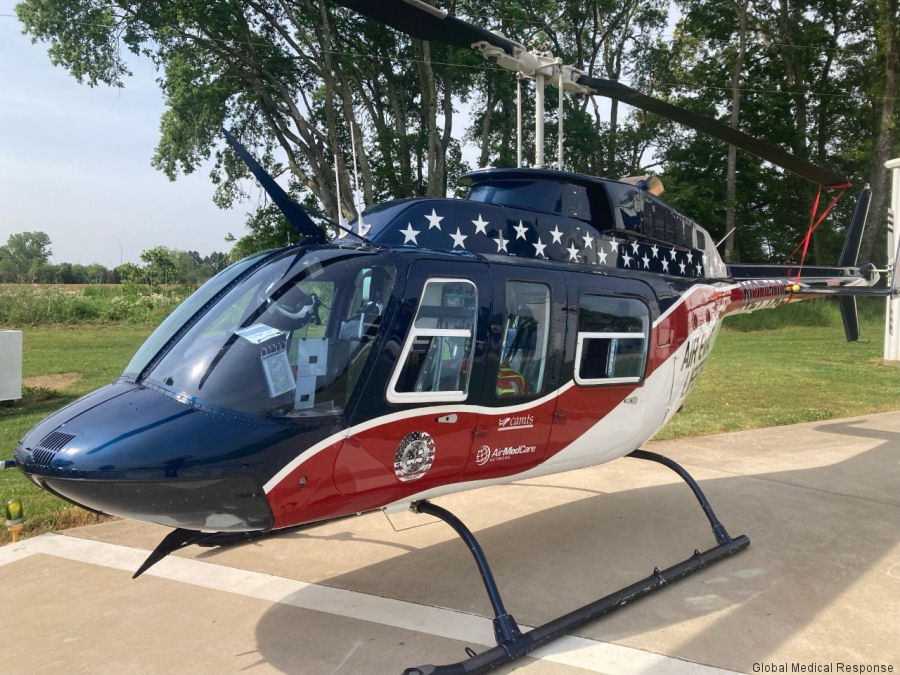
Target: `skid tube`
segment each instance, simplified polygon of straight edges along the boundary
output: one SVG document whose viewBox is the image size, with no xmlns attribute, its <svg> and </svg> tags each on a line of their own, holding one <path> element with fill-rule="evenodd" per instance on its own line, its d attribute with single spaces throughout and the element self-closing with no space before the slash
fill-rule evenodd
<svg viewBox="0 0 900 675">
<path fill-rule="evenodd" d="M 675 471 L 690 487 L 708 519 L 718 545 L 703 552 L 697 550 L 687 559 L 663 570 L 655 568 L 650 576 L 621 589 L 525 633 L 521 632 L 514 618 L 506 610 L 485 555 L 471 531 L 452 513 L 427 501 L 416 502 L 413 506 L 414 511 L 440 518 L 456 531 L 470 550 L 480 573 L 494 611 L 493 623 L 497 646 L 479 654 L 467 647 L 470 658 L 455 664 L 437 666 L 425 665 L 406 669 L 403 675 L 450 675 L 483 673 L 519 658 L 539 647 L 559 638 L 587 623 L 602 617 L 673 582 L 684 578 L 748 547 L 750 542 L 746 535 L 731 538 L 716 516 L 701 489 L 687 471 L 671 459 L 650 451 L 636 450 L 627 456 L 661 463 Z"/>
</svg>

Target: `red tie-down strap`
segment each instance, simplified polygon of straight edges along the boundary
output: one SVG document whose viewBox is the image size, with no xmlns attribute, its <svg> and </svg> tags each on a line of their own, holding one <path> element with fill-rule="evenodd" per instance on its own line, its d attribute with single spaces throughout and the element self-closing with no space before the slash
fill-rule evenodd
<svg viewBox="0 0 900 675">
<path fill-rule="evenodd" d="M 821 215 L 817 216 L 821 197 L 822 187 L 820 185 L 813 204 L 809 228 L 803 240 L 791 253 L 785 260 L 786 262 L 802 247 L 802 254 L 794 285 L 799 285 L 802 270 L 808 250 L 810 240 L 813 233 L 830 212 L 849 186 L 849 184 L 842 185 L 830 186 L 829 187 L 841 188 L 839 193 L 833 198 L 831 202 Z"/>
</svg>

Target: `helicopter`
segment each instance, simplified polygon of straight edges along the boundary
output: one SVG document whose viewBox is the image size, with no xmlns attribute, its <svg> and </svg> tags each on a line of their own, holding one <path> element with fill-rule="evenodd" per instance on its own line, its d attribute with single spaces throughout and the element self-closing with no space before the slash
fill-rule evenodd
<svg viewBox="0 0 900 675">
<path fill-rule="evenodd" d="M 880 276 L 872 265 L 856 263 L 871 194 L 866 188 L 859 197 L 840 259 L 835 267 L 726 265 L 705 228 L 658 197 L 659 185 L 650 178 L 612 180 L 567 172 L 543 167 L 543 88 L 546 82 L 566 92 L 615 98 L 738 146 L 821 186 L 846 189 L 845 178 L 729 127 L 611 81 L 591 77 L 551 56 L 458 19 L 418 0 L 342 0 L 338 3 L 417 38 L 473 47 L 493 64 L 536 79 L 536 167 L 477 169 L 462 176 L 468 198 L 405 198 L 370 207 L 347 226 L 330 221 L 337 234 L 330 241 L 308 211 L 288 195 L 228 130 L 222 134 L 301 236 L 300 243 L 246 257 L 210 279 L 159 325 L 113 382 L 51 414 L 23 436 L 6 468 L 19 467 L 37 486 L 86 509 L 173 527 L 134 576 L 185 545 L 225 545 L 375 510 L 409 509 L 438 517 L 454 529 L 472 553 L 494 610 L 495 647 L 452 666 L 420 666 L 408 672 L 482 672 L 525 654 L 543 644 L 749 546 L 747 536 L 729 536 L 693 478 L 675 462 L 640 448 L 678 411 L 704 368 L 724 316 L 827 295 L 839 296 L 848 340 L 859 338 L 855 297 L 896 295 L 895 274 L 888 288 L 874 288 Z M 595 465 L 626 456 L 662 463 L 678 473 L 693 491 L 712 527 L 716 546 L 524 634 L 503 603 L 482 547 L 462 521 L 430 500 L 450 493 Z"/>
</svg>

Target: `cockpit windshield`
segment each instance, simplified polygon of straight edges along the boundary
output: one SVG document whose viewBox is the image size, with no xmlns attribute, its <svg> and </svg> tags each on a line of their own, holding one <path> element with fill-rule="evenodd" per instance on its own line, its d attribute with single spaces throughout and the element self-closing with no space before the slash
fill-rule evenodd
<svg viewBox="0 0 900 675">
<path fill-rule="evenodd" d="M 396 269 L 379 255 L 336 249 L 307 252 L 289 251 L 272 259 L 231 290 L 180 339 L 148 374 L 147 380 L 218 407 L 272 417 L 298 417 L 341 413 L 349 400 L 370 351 L 394 283 Z"/>
</svg>

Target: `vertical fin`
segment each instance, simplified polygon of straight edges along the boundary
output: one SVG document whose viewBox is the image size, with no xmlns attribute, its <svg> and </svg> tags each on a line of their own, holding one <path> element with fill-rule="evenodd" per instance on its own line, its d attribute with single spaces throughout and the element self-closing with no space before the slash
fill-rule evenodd
<svg viewBox="0 0 900 675">
<path fill-rule="evenodd" d="M 871 189 L 867 184 L 859 196 L 849 227 L 846 240 L 839 259 L 838 265 L 842 267 L 857 266 L 858 258 L 864 229 L 871 200 Z M 838 300 L 847 342 L 859 341 L 860 333 L 856 298 L 852 296 L 841 296 Z"/>
</svg>

